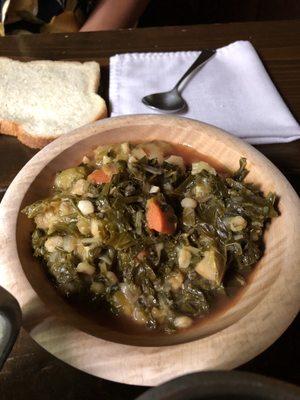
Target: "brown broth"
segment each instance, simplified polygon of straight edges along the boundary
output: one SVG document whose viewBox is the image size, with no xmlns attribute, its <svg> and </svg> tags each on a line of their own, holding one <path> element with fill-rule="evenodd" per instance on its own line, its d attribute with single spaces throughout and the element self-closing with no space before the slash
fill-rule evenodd
<svg viewBox="0 0 300 400">
<path fill-rule="evenodd" d="M 114 330 L 125 332 L 129 334 L 148 335 L 161 336 L 162 333 L 167 334 L 158 328 L 156 329 L 151 329 L 141 324 L 139 324 L 129 317 L 128 317 L 123 314 L 117 316 L 112 313 L 106 303 L 93 304 L 85 299 L 73 296 L 75 298 L 66 299 L 67 302 L 74 307 L 82 315 L 91 319 L 95 322 L 101 324 L 103 320 L 103 316 L 109 323 L 109 327 Z M 210 303 L 210 309 L 208 314 L 194 318 L 193 324 L 185 330 L 191 330 L 196 324 L 198 326 L 203 324 L 223 313 L 237 302 L 245 289 L 245 287 L 235 287 L 237 288 L 232 288 L 230 297 L 226 295 L 219 295 L 214 298 L 213 302 Z M 176 334 L 186 329 L 182 329 L 171 334 Z M 253 272 L 253 271 L 248 275 L 248 279 Z"/>
</svg>

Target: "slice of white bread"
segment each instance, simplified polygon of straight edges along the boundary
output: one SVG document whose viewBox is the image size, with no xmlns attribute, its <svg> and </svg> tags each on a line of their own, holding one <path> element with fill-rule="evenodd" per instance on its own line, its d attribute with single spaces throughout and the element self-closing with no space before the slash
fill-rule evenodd
<svg viewBox="0 0 300 400">
<path fill-rule="evenodd" d="M 97 62 L 49 61 L 38 61 L 22 62 L 0 57 L 0 133 L 17 136 L 22 143 L 34 148 L 40 148 L 59 136 L 72 130 L 98 119 L 106 117 L 107 111 L 105 102 L 97 93 L 100 80 L 100 68 Z"/>
</svg>

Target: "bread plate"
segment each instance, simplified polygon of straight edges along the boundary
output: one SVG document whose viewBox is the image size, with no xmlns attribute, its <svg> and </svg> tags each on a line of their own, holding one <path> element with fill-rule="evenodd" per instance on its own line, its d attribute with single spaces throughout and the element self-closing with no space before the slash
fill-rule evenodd
<svg viewBox="0 0 300 400">
<path fill-rule="evenodd" d="M 300 262 L 300 253 L 298 245 L 300 237 L 300 208 L 298 196 L 285 178 L 275 166 L 251 146 L 215 127 L 188 119 L 170 116 L 139 115 L 112 118 L 93 123 L 61 137 L 34 156 L 19 173 L 9 188 L 2 201 L 0 217 L 1 264 L 0 275 L 1 284 L 17 298 L 22 308 L 24 327 L 36 342 L 55 356 L 75 367 L 99 377 L 123 383 L 141 385 L 156 385 L 180 375 L 197 371 L 235 368 L 257 355 L 273 343 L 291 323 L 299 309 L 300 299 L 298 266 Z M 211 329 L 204 334 L 194 331 L 192 336 L 183 337 L 180 344 L 175 344 L 170 336 L 162 343 L 133 340 L 126 342 L 119 340 L 113 329 L 100 333 L 93 330 L 93 324 L 81 318 L 79 314 L 64 305 L 41 270 L 34 261 L 30 249 L 29 227 L 20 223 L 20 210 L 24 205 L 24 199 L 41 197 L 57 171 L 80 163 L 82 156 L 98 145 L 130 141 L 149 141 L 158 139 L 190 146 L 206 156 L 211 157 L 226 168 L 234 170 L 241 156 L 247 158 L 250 172 L 249 180 L 260 185 L 264 192 L 273 191 L 278 195 L 280 216 L 274 220 L 265 234 L 265 254 L 257 266 L 252 280 L 236 303 L 226 312 L 221 314 L 211 322 Z"/>
</svg>

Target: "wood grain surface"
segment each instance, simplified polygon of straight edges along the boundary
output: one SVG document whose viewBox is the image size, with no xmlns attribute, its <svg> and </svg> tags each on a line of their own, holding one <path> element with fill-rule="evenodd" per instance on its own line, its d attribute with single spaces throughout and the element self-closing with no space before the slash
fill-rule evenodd
<svg viewBox="0 0 300 400">
<path fill-rule="evenodd" d="M 0 254 L 0 278 L 2 285 L 16 297 L 23 311 L 23 325 L 34 340 L 56 357 L 79 369 L 99 377 L 123 383 L 148 386 L 158 384 L 187 373 L 204 370 L 232 369 L 253 358 L 276 340 L 298 314 L 300 302 L 300 276 L 297 272 L 300 261 L 300 250 L 298 246 L 300 239 L 300 201 L 292 187 L 280 172 L 260 153 L 243 141 L 227 134 L 219 129 L 202 123 L 178 117 L 146 115 L 109 118 L 78 129 L 72 133 L 64 135 L 39 152 L 20 172 L 9 188 L 2 201 L 0 209 L 0 247 L 4 249 Z M 137 346 L 114 343 L 109 340 L 124 342 L 123 332 L 118 333 L 109 328 L 89 335 L 88 320 L 83 319 L 74 311 L 66 307 L 45 279 L 33 259 L 29 242 L 30 228 L 26 218 L 19 216 L 20 211 L 28 200 L 44 194 L 45 182 L 53 180 L 57 171 L 80 163 L 82 157 L 100 144 L 131 142 L 138 138 L 144 142 L 162 139 L 172 143 L 191 146 L 205 156 L 214 159 L 228 170 L 235 170 L 241 156 L 247 159 L 250 172 L 246 179 L 259 185 L 264 193 L 275 192 L 279 199 L 280 216 L 272 221 L 264 236 L 265 252 L 249 284 L 238 300 L 229 308 L 204 324 L 176 335 L 184 343 L 171 346 L 173 338 L 164 338 L 164 347 L 143 347 L 139 344 L 157 345 L 148 337 L 144 341 L 138 337 L 133 341 Z"/>
<path fill-rule="evenodd" d="M 39 35 L 14 38 L 5 38 L 0 40 L 0 55 L 21 59 L 48 58 L 56 59 L 99 60 L 104 67 L 102 71 L 103 91 L 107 100 L 109 75 L 108 73 L 108 56 L 122 52 L 145 51 L 194 50 L 205 47 L 218 47 L 240 39 L 251 40 L 261 57 L 271 77 L 295 116 L 300 119 L 300 21 L 282 21 L 276 22 L 242 23 L 163 28 L 154 28 L 113 32 L 89 33 L 82 35 L 55 35 L 49 36 Z M 60 397 L 68 399 L 95 399 L 101 397 L 107 399 L 134 399 L 144 388 L 129 387 L 99 379 L 78 371 L 66 365 L 39 347 L 23 330 L 19 339 L 4 369 L 0 374 L 0 397 L 7 399 L 54 399 Z M 272 376 L 296 383 L 300 382 L 299 359 L 300 355 L 299 336 L 299 316 L 285 334 L 273 345 L 259 356 L 239 368 Z M 0 136 L 0 195 L 4 193 L 10 182 L 23 165 L 34 155 L 35 151 L 22 146 L 13 138 Z M 257 146 L 285 175 L 299 192 L 300 188 L 300 141 L 284 145 L 278 144 Z"/>
</svg>

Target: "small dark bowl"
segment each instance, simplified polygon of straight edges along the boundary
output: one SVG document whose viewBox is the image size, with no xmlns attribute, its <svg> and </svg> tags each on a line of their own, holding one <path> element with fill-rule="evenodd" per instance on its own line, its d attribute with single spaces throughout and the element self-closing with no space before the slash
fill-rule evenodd
<svg viewBox="0 0 300 400">
<path fill-rule="evenodd" d="M 186 375 L 175 379 L 149 390 L 135 400 L 300 400 L 300 388 L 290 384 L 280 381 L 251 373 L 232 371 L 228 372 L 222 371 L 216 371 L 212 372 L 203 372 Z"/>
</svg>

